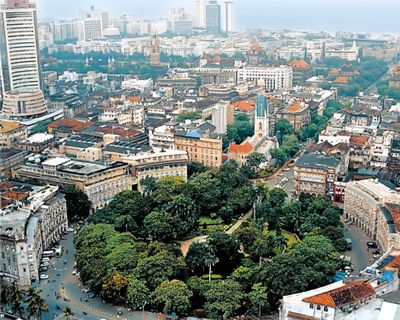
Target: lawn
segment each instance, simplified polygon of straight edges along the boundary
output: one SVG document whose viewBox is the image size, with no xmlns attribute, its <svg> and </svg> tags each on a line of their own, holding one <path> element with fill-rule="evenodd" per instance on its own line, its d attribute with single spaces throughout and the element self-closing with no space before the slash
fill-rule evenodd
<svg viewBox="0 0 400 320">
<path fill-rule="evenodd" d="M 204 224 L 209 225 L 219 225 L 223 223 L 223 220 L 219 217 L 215 217 L 217 218 L 213 219 L 209 216 L 200 216 L 199 222 L 200 226 L 203 226 Z"/>
</svg>

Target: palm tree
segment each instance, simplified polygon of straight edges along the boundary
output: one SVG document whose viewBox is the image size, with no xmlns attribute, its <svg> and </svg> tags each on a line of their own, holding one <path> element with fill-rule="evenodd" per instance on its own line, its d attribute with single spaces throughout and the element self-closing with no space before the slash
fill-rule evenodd
<svg viewBox="0 0 400 320">
<path fill-rule="evenodd" d="M 214 249 L 210 246 L 208 246 L 208 249 L 203 259 L 206 266 L 208 266 L 209 270 L 209 282 L 211 282 L 212 267 L 217 263 L 218 263 L 219 260 L 215 253 Z"/>
<path fill-rule="evenodd" d="M 28 296 L 26 302 L 28 303 L 28 307 L 27 307 L 29 315 L 29 318 L 38 319 L 40 319 L 41 314 L 43 309 L 45 309 L 47 305 L 45 301 L 41 296 L 40 293 L 42 291 L 38 291 L 32 288 L 30 290 L 29 288 Z"/>
<path fill-rule="evenodd" d="M 61 315 L 62 318 L 66 320 L 73 320 L 74 318 L 74 314 L 72 310 L 68 305 L 64 310 Z"/>
<path fill-rule="evenodd" d="M 6 299 L 8 305 L 11 307 L 11 311 L 15 314 L 17 314 L 21 317 L 22 317 L 23 311 L 23 305 L 24 299 L 22 293 L 18 288 L 16 284 L 12 284 L 14 285 L 10 285 L 6 286 L 5 293 L 5 301 Z"/>
</svg>

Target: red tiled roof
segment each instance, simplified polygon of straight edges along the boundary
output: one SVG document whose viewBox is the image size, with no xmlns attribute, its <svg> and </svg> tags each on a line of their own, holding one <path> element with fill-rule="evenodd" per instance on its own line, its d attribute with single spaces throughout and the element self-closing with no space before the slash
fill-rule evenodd
<svg viewBox="0 0 400 320">
<path fill-rule="evenodd" d="M 369 139 L 369 137 L 364 135 L 352 135 L 350 138 L 350 145 L 355 145 L 362 146 L 366 144 L 366 143 Z"/>
<path fill-rule="evenodd" d="M 302 105 L 300 103 L 296 103 L 294 104 L 289 107 L 288 107 L 287 111 L 290 112 L 297 112 L 301 110 L 302 109 Z"/>
<path fill-rule="evenodd" d="M 343 305 L 352 302 L 356 302 L 369 297 L 374 296 L 375 292 L 373 288 L 370 283 L 365 282 L 361 280 L 357 280 L 350 284 L 347 284 L 339 288 L 331 290 L 327 292 L 303 299 L 304 302 L 312 303 L 330 307 L 335 307 Z"/>
<path fill-rule="evenodd" d="M 238 153 L 247 154 L 253 151 L 254 148 L 253 145 L 248 142 L 246 142 L 246 143 L 238 145 L 239 144 L 231 144 L 229 147 L 229 151 L 231 152 Z"/>
<path fill-rule="evenodd" d="M 387 265 L 386 266 L 385 268 L 380 271 L 382 271 L 386 268 L 392 268 L 400 270 L 400 256 L 397 256 L 396 258 Z"/>
<path fill-rule="evenodd" d="M 127 99 L 132 102 L 141 102 L 142 98 L 139 96 L 129 96 Z"/>
<path fill-rule="evenodd" d="M 95 131 L 101 132 L 105 134 L 112 134 L 117 135 L 123 137 L 129 137 L 134 136 L 140 133 L 141 132 L 135 129 L 131 129 L 122 127 L 115 127 L 104 126 L 97 128 L 97 130 Z"/>
<path fill-rule="evenodd" d="M 7 199 L 20 200 L 25 198 L 29 196 L 29 193 L 25 192 L 8 191 L 2 194 L 1 195 L 2 198 Z"/>
<path fill-rule="evenodd" d="M 254 111 L 255 107 L 255 103 L 257 103 L 253 100 L 244 100 L 242 101 L 241 101 L 233 103 L 233 106 L 235 110 L 250 112 Z"/>
<path fill-rule="evenodd" d="M 339 76 L 339 78 L 338 76 L 334 82 L 336 83 L 343 84 L 347 84 L 349 82 L 349 78 L 344 76 Z"/>
<path fill-rule="evenodd" d="M 310 68 L 310 64 L 309 64 L 303 60 L 293 60 L 288 63 L 289 66 L 295 69 L 306 69 Z"/>
<path fill-rule="evenodd" d="M 65 127 L 69 128 L 74 132 L 78 132 L 82 131 L 87 128 L 93 126 L 94 124 L 93 122 L 87 121 L 85 122 L 73 119 L 60 119 L 53 122 L 48 125 L 48 128 L 56 129 L 60 127 Z"/>
</svg>

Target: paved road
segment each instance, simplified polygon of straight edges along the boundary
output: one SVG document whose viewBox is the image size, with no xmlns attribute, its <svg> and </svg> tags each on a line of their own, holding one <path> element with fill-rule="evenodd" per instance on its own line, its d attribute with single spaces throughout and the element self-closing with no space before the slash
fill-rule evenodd
<svg viewBox="0 0 400 320">
<path fill-rule="evenodd" d="M 361 230 L 353 225 L 349 226 L 350 225 L 345 224 L 345 237 L 352 239 L 352 250 L 344 253 L 352 258 L 352 262 L 354 266 L 354 274 L 358 274 L 359 272 L 363 270 L 374 261 L 373 255 L 367 248 L 367 242 L 372 240 Z"/>
<path fill-rule="evenodd" d="M 85 302 L 86 295 L 81 290 L 83 287 L 77 277 L 72 275 L 72 271 L 74 268 L 74 253 L 73 236 L 71 233 L 66 240 L 60 242 L 64 248 L 64 252 L 61 258 L 51 258 L 52 269 L 45 273 L 49 275 L 49 280 L 41 281 L 39 288 L 42 292 L 43 297 L 49 305 L 49 312 L 44 312 L 41 318 L 43 320 L 48 320 L 53 319 L 61 313 L 66 306 L 70 306 L 74 313 L 76 318 L 81 319 L 95 320 L 102 319 L 129 319 L 152 320 L 157 319 L 156 315 L 149 312 L 142 312 L 138 311 L 132 312 L 128 312 L 123 308 L 102 303 L 102 301 L 98 298 L 89 299 Z M 63 298 L 59 299 L 56 298 L 56 291 L 63 297 L 67 298 L 70 301 L 64 301 Z M 119 310 L 123 310 L 122 316 L 117 315 Z M 68 255 L 66 252 L 68 249 Z"/>
<path fill-rule="evenodd" d="M 268 187 L 273 188 L 279 186 L 281 186 L 289 196 L 290 196 L 293 191 L 295 190 L 294 177 L 294 167 L 290 168 L 290 171 L 283 171 L 277 175 L 274 176 L 269 179 L 264 181 Z"/>
</svg>

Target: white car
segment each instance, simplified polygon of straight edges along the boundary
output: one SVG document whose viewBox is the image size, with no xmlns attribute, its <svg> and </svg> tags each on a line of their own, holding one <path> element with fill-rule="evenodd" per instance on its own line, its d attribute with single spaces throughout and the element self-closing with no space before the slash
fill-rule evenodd
<svg viewBox="0 0 400 320">
<path fill-rule="evenodd" d="M 70 227 L 66 228 L 66 231 L 69 232 L 74 232 L 74 229 L 72 228 L 68 228 Z"/>
<path fill-rule="evenodd" d="M 49 278 L 49 275 L 45 274 L 41 274 L 40 277 L 41 280 L 44 280 Z"/>
</svg>

